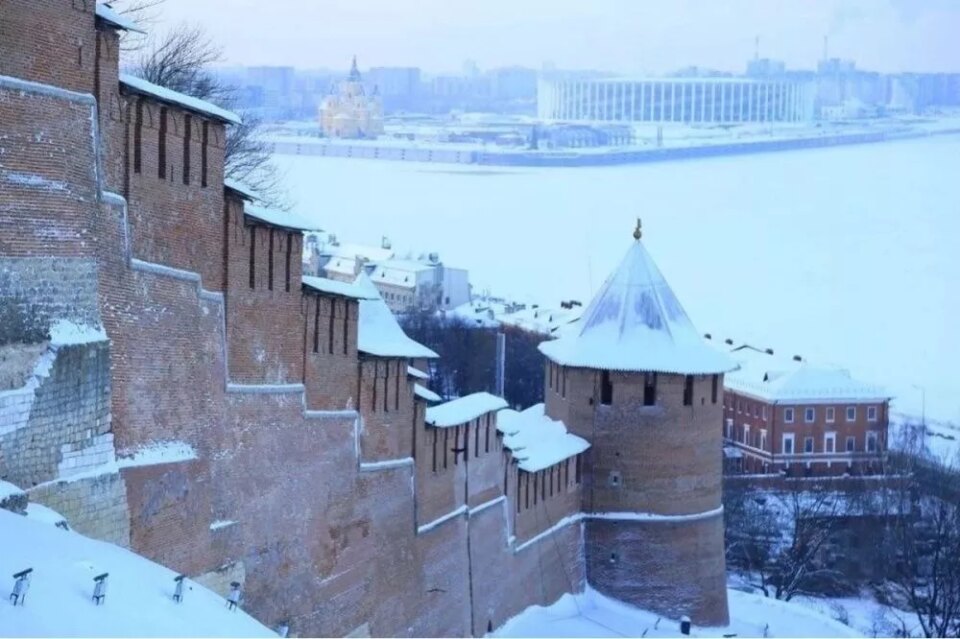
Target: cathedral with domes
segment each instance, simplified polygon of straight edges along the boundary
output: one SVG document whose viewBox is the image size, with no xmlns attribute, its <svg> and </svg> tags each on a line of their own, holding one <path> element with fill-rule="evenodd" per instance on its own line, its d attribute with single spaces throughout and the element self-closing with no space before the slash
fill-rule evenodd
<svg viewBox="0 0 960 639">
<path fill-rule="evenodd" d="M 354 56 L 350 72 L 346 79 L 341 81 L 322 102 L 320 106 L 320 123 L 324 136 L 331 138 L 358 139 L 367 138 L 375 138 L 384 132 L 382 99 L 375 86 L 370 96 L 366 91 Z"/>
</svg>

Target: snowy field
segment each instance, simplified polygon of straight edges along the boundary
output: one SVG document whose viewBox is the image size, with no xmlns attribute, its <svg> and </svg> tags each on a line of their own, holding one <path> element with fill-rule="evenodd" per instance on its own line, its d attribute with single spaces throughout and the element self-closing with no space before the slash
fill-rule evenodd
<svg viewBox="0 0 960 639">
<path fill-rule="evenodd" d="M 960 336 L 957 331 L 960 283 L 960 135 L 897 142 L 630 166 L 563 169 L 521 169 L 277 155 L 298 210 L 346 241 L 379 245 L 382 234 L 390 238 L 395 248 L 420 252 L 436 251 L 450 265 L 468 268 L 475 291 L 555 304 L 562 299 L 588 299 L 624 255 L 637 216 L 643 216 L 646 244 L 699 330 L 846 367 L 866 381 L 885 385 L 895 397 L 895 410 L 920 416 L 922 388 L 926 391 L 927 416 L 960 422 Z"/>
<path fill-rule="evenodd" d="M 680 637 L 678 622 L 660 618 L 656 615 L 606 597 L 589 588 L 583 594 L 575 596 L 565 595 L 557 602 L 546 608 L 538 606 L 529 608 L 496 630 L 491 636 L 499 637 Z M 728 590 L 731 624 L 723 628 L 692 628 L 691 637 L 722 637 L 727 634 L 745 637 L 861 637 L 860 633 L 828 616 L 806 607 L 732 590 Z"/>
<path fill-rule="evenodd" d="M 118 546 L 94 540 L 53 525 L 60 519 L 53 511 L 31 504 L 28 518 L 0 509 L 0 584 L 4 598 L 0 603 L 0 637 L 74 636 L 133 637 L 276 637 L 273 632 L 242 611 L 228 611 L 223 598 L 191 581 L 186 581 L 183 603 L 172 601 L 176 573 Z M 33 568 L 32 579 L 23 606 L 13 606 L 6 600 L 14 583 L 11 575 L 27 568 Z M 94 585 L 93 576 L 109 572 L 105 602 L 96 607 L 91 600 Z"/>
</svg>

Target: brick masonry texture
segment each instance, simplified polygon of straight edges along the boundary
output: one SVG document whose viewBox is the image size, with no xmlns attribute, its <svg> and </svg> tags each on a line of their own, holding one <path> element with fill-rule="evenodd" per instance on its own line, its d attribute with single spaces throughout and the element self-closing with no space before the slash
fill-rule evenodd
<svg viewBox="0 0 960 639">
<path fill-rule="evenodd" d="M 18 292 L 37 305 L 44 323 L 60 317 L 103 326 L 110 341 L 59 349 L 49 360 L 50 374 L 34 389 L 24 427 L 0 437 L 3 471 L 30 488 L 31 498 L 61 511 L 78 531 L 128 546 L 223 593 L 230 580 L 244 582 L 247 609 L 264 623 L 302 635 L 481 635 L 532 604 L 548 605 L 564 593 L 581 591 L 591 569 L 616 593 L 647 603 L 650 594 L 632 582 L 622 589 L 590 562 L 602 555 L 584 551 L 585 535 L 601 544 L 624 544 L 623 529 L 663 549 L 663 556 L 694 562 L 692 573 L 712 584 L 723 562 L 709 551 L 723 523 L 679 526 L 677 546 L 656 527 L 595 528 L 572 516 L 585 506 L 690 513 L 719 506 L 719 487 L 713 483 L 712 439 L 699 440 L 705 423 L 719 418 L 718 407 L 696 405 L 643 416 L 650 434 L 639 440 L 621 424 L 639 414 L 629 403 L 597 411 L 586 402 L 591 374 L 584 373 L 564 403 L 549 397 L 548 409 L 593 441 L 597 454 L 584 460 L 584 469 L 620 469 L 625 489 L 619 494 L 597 491 L 588 471 L 579 482 L 575 460 L 532 475 L 519 470 L 501 444 L 493 414 L 446 430 L 427 427 L 403 359 L 368 357 L 357 352 L 357 302 L 301 290 L 301 236 L 245 217 L 241 200 L 223 196 L 224 126 L 220 123 L 127 91 L 117 84 L 117 34 L 94 24 L 92 0 L 3 0 L 0 42 L 0 299 Z M 71 481 L 61 474 L 167 442 L 193 449 L 193 458 L 136 466 Z M 661 444 L 665 436 L 679 465 L 673 471 L 643 447 Z M 640 456 L 623 462 L 609 452 L 619 436 L 631 438 L 621 449 Z M 675 382 L 664 383 L 665 397 L 678 393 Z M 525 495 L 531 488 L 541 492 L 528 506 Z M 658 609 L 686 610 L 663 600 Z M 206 180 L 201 168 L 206 130 Z M 659 568 L 652 583 L 667 583 Z M 671 592 L 686 596 L 683 582 Z"/>
</svg>

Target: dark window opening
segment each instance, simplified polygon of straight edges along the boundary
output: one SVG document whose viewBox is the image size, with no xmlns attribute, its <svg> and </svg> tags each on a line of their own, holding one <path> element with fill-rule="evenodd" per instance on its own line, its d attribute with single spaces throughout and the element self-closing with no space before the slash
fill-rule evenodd
<svg viewBox="0 0 960 639">
<path fill-rule="evenodd" d="M 190 185 L 190 159 L 191 161 L 190 147 L 192 131 L 192 119 L 190 115 L 186 115 L 184 122 L 183 151 L 183 159 L 182 176 L 184 185 Z"/>
<path fill-rule="evenodd" d="M 600 403 L 603 405 L 612 405 L 613 386 L 610 377 L 609 371 L 604 370 L 601 374 L 601 392 Z"/>
<path fill-rule="evenodd" d="M 433 432 L 432 455 L 432 471 L 437 473 L 437 454 L 438 434 L 436 429 L 434 427 Z"/>
<path fill-rule="evenodd" d="M 575 462 L 575 482 L 578 486 L 581 482 L 582 464 L 581 455 L 577 455 Z"/>
<path fill-rule="evenodd" d="M 562 397 L 566 398 L 567 376 L 566 368 L 561 368 L 562 382 Z"/>
<path fill-rule="evenodd" d="M 650 372 L 645 374 L 643 405 L 646 406 L 654 406 L 656 402 L 656 396 L 657 374 L 654 372 Z"/>
<path fill-rule="evenodd" d="M 400 384 L 402 378 L 401 371 L 401 363 L 399 360 L 397 363 L 397 369 L 395 379 L 395 395 L 394 406 L 395 410 L 399 410 Z M 346 341 L 346 334 L 344 334 L 344 341 Z M 344 317 L 346 317 L 346 313 L 344 313 Z"/>
<path fill-rule="evenodd" d="M 474 454 L 475 458 L 479 457 L 480 451 L 479 438 L 480 440 L 480 423 L 478 418 L 475 430 L 475 441 Z"/>
<path fill-rule="evenodd" d="M 135 117 L 134 140 L 134 172 L 138 174 L 142 171 L 142 138 L 143 116 L 143 99 L 137 101 Z"/>
<path fill-rule="evenodd" d="M 459 461 L 460 441 L 460 427 L 458 426 L 454 428 L 455 438 L 454 444 L 453 455 L 454 465 L 458 465 Z"/>
<path fill-rule="evenodd" d="M 252 226 L 250 228 L 250 243 L 249 266 L 249 288 L 254 289 L 256 280 L 255 273 L 256 268 L 255 255 L 256 227 Z"/>
<path fill-rule="evenodd" d="M 489 453 L 490 447 L 490 417 L 488 413 L 486 420 L 485 433 L 485 452 Z"/>
<path fill-rule="evenodd" d="M 447 469 L 448 465 L 447 460 L 447 453 L 449 448 L 448 441 L 448 437 L 449 429 L 445 428 L 444 431 L 444 441 L 443 450 L 444 454 L 443 459 L 443 468 Z"/>
<path fill-rule="evenodd" d="M 160 113 L 160 121 L 158 137 L 158 177 L 161 179 L 166 179 L 166 145 L 167 123 L 167 107 L 162 107 Z"/>
<path fill-rule="evenodd" d="M 550 485 L 550 489 L 549 493 L 551 497 L 554 495 L 554 468 L 552 465 L 550 468 L 550 479 L 549 481 Z"/>
<path fill-rule="evenodd" d="M 541 500 L 546 500 L 546 491 L 547 475 L 545 471 L 540 471 L 537 475 L 542 475 L 540 482 L 541 496 Z"/>
<path fill-rule="evenodd" d="M 521 475 L 518 471 L 517 478 L 517 491 L 516 495 L 517 511 L 519 514 L 521 507 L 521 498 L 520 500 L 521 492 Z"/>
<path fill-rule="evenodd" d="M 374 413 L 377 409 L 377 381 L 379 372 L 378 369 L 378 362 L 375 361 L 374 364 L 373 386 L 372 390 L 371 408 Z"/>
<path fill-rule="evenodd" d="M 524 481 L 525 503 L 524 508 L 526 509 L 530 507 L 530 501 L 529 497 L 530 489 L 529 480 L 529 476 L 524 476 Z M 519 470 L 518 473 L 519 476 Z"/>
<path fill-rule="evenodd" d="M 329 354 L 333 354 L 334 350 L 334 332 L 335 318 L 336 300 L 331 299 L 330 304 L 330 312 L 328 324 L 328 346 L 327 350 Z"/>
<path fill-rule="evenodd" d="M 533 474 L 533 494 L 534 498 L 533 502 L 535 506 L 538 502 L 538 498 L 539 476 L 539 472 Z"/>
<path fill-rule="evenodd" d="M 202 136 L 201 159 L 201 186 L 205 188 L 208 186 L 208 153 L 209 131 L 209 123 L 205 121 L 202 124 Z"/>
<path fill-rule="evenodd" d="M 569 487 L 569 472 L 570 462 L 569 458 L 565 460 L 564 469 L 564 485 Z"/>
<path fill-rule="evenodd" d="M 716 404 L 718 400 L 719 382 L 719 376 L 715 374 L 712 377 L 712 386 L 711 391 L 712 403 Z"/>
<path fill-rule="evenodd" d="M 389 412 L 389 400 L 388 396 L 389 382 L 389 360 L 385 364 L 384 386 L 383 403 L 383 408 L 384 412 Z"/>
<path fill-rule="evenodd" d="M 318 354 L 319 350 L 319 327 L 320 305 L 321 304 L 319 295 L 316 299 L 315 316 L 314 326 L 313 343 L 313 352 Z"/>
<path fill-rule="evenodd" d="M 344 301 L 344 311 L 342 315 L 343 323 L 343 340 L 342 351 L 343 355 L 348 355 L 348 343 L 349 321 L 349 316 L 350 306 L 348 301 Z"/>
<path fill-rule="evenodd" d="M 549 388 L 552 389 L 554 388 L 554 367 L 552 363 L 548 363 L 548 370 Z"/>
<path fill-rule="evenodd" d="M 693 402 L 693 376 L 687 375 L 684 380 L 683 405 L 686 406 L 692 406 Z"/>
<path fill-rule="evenodd" d="M 288 232 L 287 236 L 285 262 L 285 293 L 290 291 L 291 261 L 293 234 Z"/>
<path fill-rule="evenodd" d="M 268 238 L 269 238 L 268 259 L 268 290 L 273 291 L 274 269 L 274 250 L 275 240 L 274 229 L 270 228 Z"/>
</svg>

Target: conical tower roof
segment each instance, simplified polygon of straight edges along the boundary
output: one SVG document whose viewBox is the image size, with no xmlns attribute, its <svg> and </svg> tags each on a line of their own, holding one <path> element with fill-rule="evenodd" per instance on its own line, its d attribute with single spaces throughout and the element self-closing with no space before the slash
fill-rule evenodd
<svg viewBox="0 0 960 639">
<path fill-rule="evenodd" d="M 606 370 L 641 372 L 647 371 L 681 374 L 716 374 L 736 369 L 737 365 L 732 359 L 704 342 L 641 241 L 639 222 L 634 241 L 616 270 L 611 274 L 585 311 L 576 328 L 557 340 L 542 343 L 539 348 L 546 357 L 561 365 Z"/>
<path fill-rule="evenodd" d="M 349 73 L 348 79 L 351 81 L 361 81 L 361 75 L 358 69 L 356 55 L 354 55 L 352 61 L 351 69 Z"/>
</svg>

